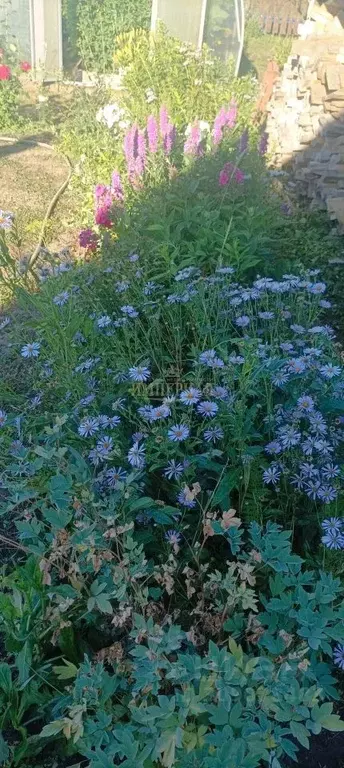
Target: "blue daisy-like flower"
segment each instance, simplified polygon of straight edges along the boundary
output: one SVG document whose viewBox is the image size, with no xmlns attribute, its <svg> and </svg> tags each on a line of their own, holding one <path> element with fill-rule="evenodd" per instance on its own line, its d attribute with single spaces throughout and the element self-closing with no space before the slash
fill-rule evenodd
<svg viewBox="0 0 344 768">
<path fill-rule="evenodd" d="M 201 396 L 201 392 L 198 388 L 190 387 L 189 389 L 182 391 L 179 398 L 182 403 L 186 405 L 191 405 L 195 404 L 200 400 Z"/>
<path fill-rule="evenodd" d="M 173 546 L 177 546 L 181 542 L 182 538 L 181 534 L 175 530 L 170 530 L 166 532 L 165 531 L 164 537 L 167 542 Z"/>
<path fill-rule="evenodd" d="M 271 465 L 270 467 L 266 469 L 263 473 L 263 482 L 266 484 L 270 484 L 275 485 L 278 483 L 281 476 L 281 472 L 279 468 L 275 465 Z"/>
<path fill-rule="evenodd" d="M 181 476 L 185 470 L 185 465 L 182 463 L 177 463 L 175 459 L 171 459 L 167 464 L 164 470 L 164 474 L 169 480 L 174 479 L 178 480 Z"/>
<path fill-rule="evenodd" d="M 340 669 L 344 670 L 344 645 L 340 644 L 337 644 L 334 649 L 333 654 L 333 658 L 334 664 L 340 668 Z"/>
<path fill-rule="evenodd" d="M 21 350 L 21 356 L 28 359 L 29 358 L 36 358 L 39 356 L 40 350 L 40 343 L 36 342 L 31 342 L 33 343 L 28 343 L 23 346 Z"/>
<path fill-rule="evenodd" d="M 224 433 L 221 427 L 211 427 L 204 431 L 203 435 L 206 442 L 215 442 L 223 438 L 224 437 Z"/>
<path fill-rule="evenodd" d="M 93 417 L 89 417 L 82 420 L 79 425 L 78 430 L 79 435 L 83 437 L 90 437 L 96 434 L 99 429 L 99 422 L 98 418 Z"/>
<path fill-rule="evenodd" d="M 313 398 L 308 395 L 303 395 L 297 400 L 297 404 L 301 411 L 303 411 L 307 413 L 313 411 L 315 403 L 314 402 Z"/>
<path fill-rule="evenodd" d="M 151 377 L 151 373 L 148 367 L 144 366 L 136 366 L 129 368 L 129 377 L 132 381 L 137 382 L 145 382 Z"/>
<path fill-rule="evenodd" d="M 196 501 L 193 497 L 192 498 L 189 491 L 186 487 L 179 492 L 179 493 L 177 497 L 178 502 L 183 506 L 190 509 L 195 507 L 197 502 Z"/>
<path fill-rule="evenodd" d="M 342 373 L 342 369 L 338 366 L 331 363 L 325 365 L 320 368 L 320 372 L 323 377 L 327 379 L 331 379 L 335 377 L 340 375 Z"/>
<path fill-rule="evenodd" d="M 127 472 L 121 467 L 117 468 L 113 467 L 106 471 L 106 477 L 107 483 L 110 488 L 116 488 L 119 482 L 124 482 L 127 476 Z"/>
<path fill-rule="evenodd" d="M 129 449 L 128 456 L 128 462 L 134 467 L 138 469 L 142 469 L 145 465 L 146 461 L 145 452 L 145 447 L 137 442 L 135 442 L 133 446 Z"/>
<path fill-rule="evenodd" d="M 325 534 L 321 539 L 322 544 L 331 550 L 340 550 L 344 549 L 344 536 L 338 531 L 334 529 L 327 530 Z"/>
<path fill-rule="evenodd" d="M 186 440 L 189 436 L 190 432 L 189 427 L 183 424 L 173 425 L 168 431 L 168 437 L 170 441 L 176 442 L 180 442 Z"/>
<path fill-rule="evenodd" d="M 198 413 L 206 418 L 212 418 L 216 415 L 218 411 L 218 407 L 217 403 L 210 401 L 201 401 L 197 406 L 197 411 Z"/>
</svg>

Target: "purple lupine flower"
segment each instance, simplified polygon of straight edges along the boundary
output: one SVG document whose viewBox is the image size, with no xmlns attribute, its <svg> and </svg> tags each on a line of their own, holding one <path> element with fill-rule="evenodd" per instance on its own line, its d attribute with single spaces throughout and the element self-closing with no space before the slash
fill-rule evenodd
<svg viewBox="0 0 344 768">
<path fill-rule="evenodd" d="M 267 153 L 268 145 L 269 135 L 267 132 L 263 132 L 263 133 L 260 138 L 258 146 L 258 151 L 261 156 L 263 156 Z"/>
<path fill-rule="evenodd" d="M 244 154 L 247 150 L 248 148 L 249 134 L 247 129 L 245 129 L 240 138 L 238 146 L 238 151 L 239 149 L 240 154 Z"/>
<path fill-rule="evenodd" d="M 160 134 L 162 139 L 164 139 L 166 135 L 168 129 L 169 123 L 169 118 L 166 106 L 162 106 L 160 110 L 160 118 L 159 122 L 160 124 Z"/>
<path fill-rule="evenodd" d="M 139 133 L 138 128 L 135 123 L 128 131 L 124 139 L 124 151 L 127 163 L 128 173 L 129 178 L 131 182 L 135 180 L 135 176 L 137 175 L 136 165 L 136 161 L 138 157 L 138 137 Z"/>
<path fill-rule="evenodd" d="M 114 199 L 120 201 L 118 202 L 123 202 L 124 198 L 124 193 L 120 175 L 117 171 L 114 171 L 112 175 L 111 191 Z"/>
<path fill-rule="evenodd" d="M 158 149 L 158 125 L 156 119 L 153 115 L 149 115 L 147 122 L 147 134 L 149 151 L 152 153 L 156 153 Z"/>
<path fill-rule="evenodd" d="M 173 148 L 176 138 L 176 128 L 173 124 L 169 123 L 168 124 L 167 129 L 163 142 L 164 149 L 164 153 L 168 156 L 171 152 Z"/>
<path fill-rule="evenodd" d="M 107 185 L 101 184 L 97 184 L 94 189 L 94 192 L 95 200 L 98 201 L 101 199 L 103 199 L 107 192 L 109 192 L 109 188 Z"/>
<path fill-rule="evenodd" d="M 226 126 L 231 129 L 235 127 L 237 119 L 238 108 L 236 102 L 232 101 L 230 105 L 229 109 L 226 114 Z"/>
<path fill-rule="evenodd" d="M 200 128 L 199 121 L 195 121 L 191 129 L 187 139 L 184 145 L 184 154 L 195 156 L 201 154 L 201 133 Z"/>
<path fill-rule="evenodd" d="M 137 130 L 137 155 L 135 163 L 135 168 L 137 175 L 141 176 L 144 173 L 146 161 L 146 140 L 144 131 Z"/>
</svg>

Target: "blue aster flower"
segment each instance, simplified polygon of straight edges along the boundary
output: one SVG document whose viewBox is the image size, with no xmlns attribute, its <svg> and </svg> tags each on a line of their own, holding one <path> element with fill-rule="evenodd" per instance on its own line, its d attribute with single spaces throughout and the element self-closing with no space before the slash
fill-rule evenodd
<svg viewBox="0 0 344 768">
<path fill-rule="evenodd" d="M 53 300 L 54 304 L 60 307 L 61 307 L 68 302 L 70 295 L 68 291 L 64 291 L 54 297 Z"/>
<path fill-rule="evenodd" d="M 164 470 L 164 474 L 169 480 L 174 479 L 178 480 L 181 476 L 185 470 L 185 466 L 184 463 L 177 463 L 175 459 L 171 459 L 167 464 Z"/>
<path fill-rule="evenodd" d="M 178 502 L 183 506 L 190 509 L 195 507 L 197 502 L 196 501 L 193 497 L 192 498 L 189 491 L 186 487 L 179 492 L 179 493 L 177 497 Z"/>
<path fill-rule="evenodd" d="M 112 437 L 105 435 L 104 436 L 100 438 L 97 442 L 96 447 L 98 454 L 103 458 L 107 458 L 111 452 L 113 448 L 113 441 Z"/>
<path fill-rule="evenodd" d="M 278 437 L 281 444 L 284 449 L 288 449 L 300 443 L 301 439 L 301 433 L 297 431 L 294 427 L 290 425 L 286 425 L 278 429 Z"/>
<path fill-rule="evenodd" d="M 156 421 L 161 419 L 166 418 L 170 415 L 171 411 L 169 407 L 167 405 L 163 404 L 152 409 L 151 414 L 151 419 L 152 421 Z"/>
<path fill-rule="evenodd" d="M 342 373 L 342 369 L 338 366 L 331 363 L 325 365 L 320 368 L 320 372 L 323 377 L 327 379 L 331 379 L 334 377 L 338 376 Z"/>
<path fill-rule="evenodd" d="M 338 465 L 335 465 L 331 463 L 327 464 L 325 464 L 322 468 L 322 473 L 323 477 L 327 480 L 333 479 L 339 476 L 341 471 Z"/>
<path fill-rule="evenodd" d="M 132 466 L 136 468 L 141 469 L 145 466 L 146 460 L 145 453 L 145 449 L 144 445 L 140 445 L 136 441 L 133 446 L 129 449 L 128 456 L 128 461 Z"/>
<path fill-rule="evenodd" d="M 21 356 L 28 359 L 29 358 L 36 358 L 39 356 L 40 350 L 40 343 L 36 342 L 31 342 L 33 343 L 28 343 L 23 346 L 21 350 Z"/>
<path fill-rule="evenodd" d="M 303 373 L 306 369 L 306 365 L 303 359 L 299 358 L 293 358 L 287 361 L 287 366 L 290 373 L 298 374 L 299 375 Z"/>
<path fill-rule="evenodd" d="M 129 316 L 129 317 L 134 318 L 138 317 L 139 313 L 138 312 L 133 306 L 129 305 L 123 305 L 121 308 L 122 313 Z"/>
<path fill-rule="evenodd" d="M 244 363 L 245 362 L 245 358 L 243 356 L 239 355 L 231 355 L 229 358 L 229 362 L 233 365 L 240 365 Z"/>
<path fill-rule="evenodd" d="M 340 668 L 340 669 L 344 670 L 344 645 L 340 644 L 337 644 L 334 649 L 333 654 L 333 658 L 334 664 Z"/>
<path fill-rule="evenodd" d="M 258 314 L 259 318 L 263 320 L 270 320 L 274 318 L 275 317 L 275 313 L 272 311 L 259 311 Z"/>
<path fill-rule="evenodd" d="M 250 323 L 250 317 L 246 315 L 243 315 L 236 318 L 235 319 L 235 323 L 238 327 L 243 328 L 247 327 Z"/>
<path fill-rule="evenodd" d="M 180 442 L 186 440 L 189 436 L 190 432 L 189 427 L 184 424 L 174 425 L 168 430 L 168 437 L 170 441 L 176 442 Z"/>
<path fill-rule="evenodd" d="M 281 453 L 282 449 L 281 443 L 277 440 L 273 440 L 265 446 L 265 451 L 269 454 L 276 455 L 280 453 Z"/>
<path fill-rule="evenodd" d="M 186 405 L 191 405 L 195 404 L 200 400 L 201 396 L 201 392 L 198 388 L 190 387 L 189 389 L 182 391 L 179 398 L 182 403 Z"/>
<path fill-rule="evenodd" d="M 218 406 L 215 402 L 209 401 L 201 401 L 197 406 L 197 412 L 201 415 L 207 418 L 213 418 L 216 414 L 218 410 Z"/>
<path fill-rule="evenodd" d="M 170 544 L 175 547 L 178 546 L 182 539 L 182 537 L 180 533 L 175 530 L 170 530 L 166 532 L 165 531 L 164 537 L 166 541 Z"/>
<path fill-rule="evenodd" d="M 344 536 L 338 531 L 334 529 L 329 529 L 321 539 L 322 544 L 323 544 L 328 548 L 332 550 L 340 550 L 344 549 Z"/>
<path fill-rule="evenodd" d="M 111 318 L 107 315 L 103 315 L 97 319 L 96 323 L 98 328 L 101 329 L 106 328 L 111 325 Z"/>
<path fill-rule="evenodd" d="M 216 386 L 211 388 L 209 394 L 216 399 L 222 400 L 224 401 L 228 399 L 229 395 L 228 389 L 226 387 L 220 386 Z"/>
<path fill-rule="evenodd" d="M 116 488 L 119 482 L 124 482 L 127 476 L 127 472 L 121 467 L 117 468 L 113 467 L 108 469 L 106 473 L 106 477 L 107 483 L 110 488 Z"/>
<path fill-rule="evenodd" d="M 297 404 L 301 411 L 303 411 L 307 413 L 312 411 L 314 410 L 314 406 L 315 404 L 313 398 L 308 395 L 303 395 L 297 399 Z"/>
<path fill-rule="evenodd" d="M 96 434 L 99 429 L 99 420 L 94 417 L 87 417 L 80 422 L 78 429 L 78 433 L 83 437 L 90 437 Z"/>
<path fill-rule="evenodd" d="M 278 466 L 274 465 L 271 465 L 270 467 L 266 469 L 263 473 L 263 480 L 265 484 L 269 484 L 276 485 L 278 482 L 281 476 L 281 472 Z"/>
<path fill-rule="evenodd" d="M 305 491 L 308 497 L 312 499 L 313 500 L 320 498 L 319 492 L 321 491 L 321 484 L 319 480 L 311 480 L 311 479 L 306 483 L 305 487 Z"/>
<path fill-rule="evenodd" d="M 319 295 L 323 294 L 326 290 L 326 284 L 322 282 L 318 282 L 313 284 L 309 284 L 308 289 L 310 293 L 315 295 Z"/>
<path fill-rule="evenodd" d="M 145 382 L 151 377 L 151 373 L 148 367 L 144 366 L 136 366 L 129 368 L 129 377 L 132 381 L 137 382 Z"/>
<path fill-rule="evenodd" d="M 338 494 L 336 489 L 332 486 L 322 486 L 320 490 L 319 491 L 319 497 L 325 504 L 329 504 L 330 503 L 336 499 Z"/>
<path fill-rule="evenodd" d="M 224 437 L 224 433 L 221 427 L 217 427 L 213 426 L 215 427 L 210 427 L 206 430 L 204 431 L 203 435 L 206 442 L 215 442 L 223 438 Z"/>
</svg>

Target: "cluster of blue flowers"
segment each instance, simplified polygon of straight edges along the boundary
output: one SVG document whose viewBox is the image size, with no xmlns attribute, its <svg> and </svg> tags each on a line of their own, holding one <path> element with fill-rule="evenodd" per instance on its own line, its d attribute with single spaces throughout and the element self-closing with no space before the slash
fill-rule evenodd
<svg viewBox="0 0 344 768">
<path fill-rule="evenodd" d="M 341 490 L 341 459 L 344 437 L 343 421 L 332 404 L 344 397 L 344 373 L 334 356 L 333 331 L 328 325 L 318 325 L 320 312 L 331 305 L 324 297 L 326 285 L 317 280 L 317 269 L 302 276 L 284 275 L 282 281 L 258 277 L 249 288 L 234 281 L 232 267 L 219 267 L 213 275 L 203 276 L 198 268 L 188 267 L 175 274 L 175 291 L 171 293 L 137 268 L 138 254 L 128 257 L 123 276 L 106 266 L 102 273 L 106 283 L 105 303 L 90 315 L 87 310 L 90 286 L 96 278 L 85 269 L 66 269 L 71 284 L 50 297 L 52 304 L 58 307 L 61 324 L 65 328 L 73 305 L 73 349 L 83 348 L 70 374 L 77 377 L 84 393 L 75 403 L 72 390 L 65 392 L 62 404 L 68 403 L 78 439 L 92 443 L 83 449 L 96 474 L 96 483 L 110 490 L 125 482 L 130 470 L 145 476 L 153 465 L 173 487 L 165 491 L 178 505 L 191 509 L 199 503 L 186 484 L 200 481 L 192 455 L 203 452 L 215 457 L 221 468 L 227 462 L 228 448 L 235 437 L 236 410 L 259 402 L 254 430 L 234 461 L 245 465 L 252 457 L 250 447 L 264 444 L 269 463 L 257 451 L 255 460 L 261 468 L 263 484 L 274 494 L 288 488 L 318 504 L 336 504 Z M 159 398 L 151 394 L 150 385 L 157 378 L 165 384 L 168 374 L 163 359 L 157 360 L 151 349 L 142 347 L 150 323 L 161 333 L 161 316 L 171 325 L 190 320 L 199 324 L 181 363 L 180 377 L 183 384 L 176 392 L 166 384 L 167 393 Z M 54 376 L 54 350 L 50 349 L 47 360 L 43 333 L 39 341 L 30 341 L 20 348 L 22 357 L 37 359 L 41 380 Z M 114 395 L 110 413 L 104 413 L 101 405 L 110 390 Z M 44 397 L 44 388 L 33 394 L 30 407 L 39 407 Z M 6 426 L 7 414 L 0 410 L 0 427 Z M 123 366 L 123 354 L 118 354 L 125 341 L 127 365 Z M 212 308 L 212 314 L 203 320 L 204 306 Z M 205 488 L 201 478 L 202 492 L 210 494 L 213 488 Z M 132 348 L 141 356 L 127 358 Z M 80 319 L 79 329 L 75 332 L 76 312 Z M 115 362 L 109 368 L 109 356 Z"/>
</svg>

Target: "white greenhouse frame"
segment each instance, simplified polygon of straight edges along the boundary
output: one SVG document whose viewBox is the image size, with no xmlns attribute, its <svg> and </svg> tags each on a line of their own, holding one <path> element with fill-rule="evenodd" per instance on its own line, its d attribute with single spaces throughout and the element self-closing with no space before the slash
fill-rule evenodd
<svg viewBox="0 0 344 768">
<path fill-rule="evenodd" d="M 236 60 L 235 73 L 237 76 L 242 56 L 244 41 L 245 19 L 245 13 L 244 0 L 228 0 L 228 2 L 234 2 L 236 22 L 238 49 L 237 59 Z M 198 48 L 201 48 L 203 44 L 206 18 L 208 3 L 209 0 L 202 0 L 198 32 Z M 158 21 L 164 22 L 164 19 L 159 17 L 159 0 L 152 0 L 151 30 L 153 33 L 156 29 Z M 169 1 L 173 4 L 173 0 Z"/>
<path fill-rule="evenodd" d="M 29 0 L 30 22 L 31 54 L 31 62 L 34 70 L 43 72 L 47 68 L 47 59 L 49 54 L 47 42 L 47 22 L 52 12 L 56 15 L 57 24 L 53 23 L 52 28 L 54 35 L 54 58 L 56 58 L 56 65 L 53 70 L 62 70 L 63 66 L 62 14 L 61 0 Z"/>
</svg>

